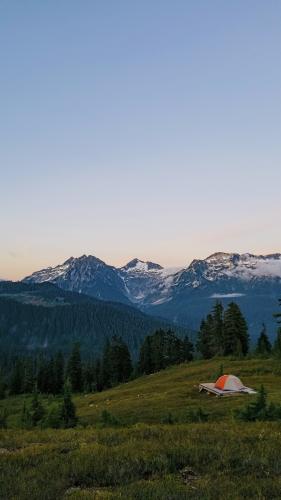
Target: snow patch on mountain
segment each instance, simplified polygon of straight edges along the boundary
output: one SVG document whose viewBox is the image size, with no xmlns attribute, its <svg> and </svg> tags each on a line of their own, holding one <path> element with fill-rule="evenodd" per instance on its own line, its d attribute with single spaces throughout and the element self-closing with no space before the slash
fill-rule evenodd
<svg viewBox="0 0 281 500">
<path fill-rule="evenodd" d="M 226 294 L 220 293 L 215 293 L 213 294 L 209 297 L 214 299 L 229 298 L 235 298 L 244 296 L 247 294 L 241 293 L 224 293 Z"/>
<path fill-rule="evenodd" d="M 167 293 L 173 281 L 174 270 L 164 269 L 161 265 L 148 261 L 145 262 L 135 258 L 123 267 L 119 269 L 120 275 L 124 281 L 128 296 L 131 302 L 138 304 L 152 303 L 156 300 L 161 300 Z"/>
</svg>

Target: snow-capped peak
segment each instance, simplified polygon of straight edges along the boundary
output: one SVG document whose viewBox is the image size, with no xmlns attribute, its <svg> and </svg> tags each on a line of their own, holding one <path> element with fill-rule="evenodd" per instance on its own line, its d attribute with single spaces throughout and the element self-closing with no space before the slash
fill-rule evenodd
<svg viewBox="0 0 281 500">
<path fill-rule="evenodd" d="M 235 275 L 245 279 L 250 279 L 256 277 L 281 277 L 281 254 L 259 255 L 254 255 L 249 253 L 239 254 L 216 253 L 204 260 L 208 265 L 209 269 L 224 271 L 230 275 Z"/>
<path fill-rule="evenodd" d="M 160 265 L 149 261 L 146 261 L 146 262 L 136 258 L 132 260 L 120 269 L 127 271 L 139 271 L 143 272 L 156 271 L 160 271 L 164 268 Z"/>
<path fill-rule="evenodd" d="M 203 282 L 210 281 L 216 281 L 222 279 L 226 279 L 233 278 L 248 281 L 260 278 L 281 278 L 281 254 L 259 255 L 255 255 L 248 253 L 241 254 L 235 253 L 231 253 L 217 252 L 202 260 L 195 260 L 183 271 L 182 275 L 185 281 L 189 283 L 192 287 L 199 287 Z"/>
</svg>

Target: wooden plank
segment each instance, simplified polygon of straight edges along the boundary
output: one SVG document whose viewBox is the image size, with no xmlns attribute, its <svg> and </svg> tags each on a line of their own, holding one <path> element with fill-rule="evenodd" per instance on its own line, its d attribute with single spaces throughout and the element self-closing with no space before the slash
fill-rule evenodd
<svg viewBox="0 0 281 500">
<path fill-rule="evenodd" d="M 249 392 L 245 391 L 223 391 L 214 387 L 216 385 L 213 383 L 201 383 L 203 384 L 199 384 L 199 392 L 205 391 L 210 394 L 214 394 L 219 397 L 223 397 L 240 396 L 246 394 L 253 394 L 257 393 L 253 390 L 248 388 L 246 389 L 249 389 Z"/>
</svg>

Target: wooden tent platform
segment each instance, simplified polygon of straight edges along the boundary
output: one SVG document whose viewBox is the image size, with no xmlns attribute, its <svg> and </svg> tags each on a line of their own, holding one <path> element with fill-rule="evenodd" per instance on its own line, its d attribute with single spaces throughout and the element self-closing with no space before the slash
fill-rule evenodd
<svg viewBox="0 0 281 500">
<path fill-rule="evenodd" d="M 231 390 L 222 390 L 215 388 L 215 383 L 203 383 L 199 384 L 199 392 L 205 391 L 209 393 L 209 394 L 213 394 L 217 396 L 218 397 L 225 397 L 241 395 L 246 394 L 257 394 L 255 393 L 257 392 L 250 388 L 246 387 L 239 391 Z"/>
</svg>

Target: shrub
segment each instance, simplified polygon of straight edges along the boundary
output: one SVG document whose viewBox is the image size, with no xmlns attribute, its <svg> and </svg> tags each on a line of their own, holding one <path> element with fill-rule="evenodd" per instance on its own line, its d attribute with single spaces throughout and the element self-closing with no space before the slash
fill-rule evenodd
<svg viewBox="0 0 281 500">
<path fill-rule="evenodd" d="M 168 414 L 164 416 L 161 420 L 161 423 L 166 424 L 173 424 L 177 422 L 176 418 L 169 412 Z"/>
<path fill-rule="evenodd" d="M 200 407 L 196 409 L 190 409 L 188 412 L 187 417 L 187 421 L 190 422 L 204 422 L 208 421 L 209 415 L 210 414 L 206 412 Z"/>
<path fill-rule="evenodd" d="M 281 420 L 281 406 L 273 403 L 267 404 L 267 394 L 265 389 L 262 385 L 257 396 L 256 400 L 240 410 L 237 410 L 234 414 L 237 419 L 245 421 L 268 421 Z"/>
<path fill-rule="evenodd" d="M 47 428 L 47 427 L 52 428 L 59 428 L 63 426 L 62 418 L 62 414 L 61 407 L 57 404 L 52 404 L 49 408 L 45 419 L 43 423 L 43 426 Z"/>
<path fill-rule="evenodd" d="M 103 426 L 111 426 L 120 425 L 120 420 L 113 415 L 113 414 L 106 410 L 103 410 L 101 414 L 101 418 L 100 419 Z"/>
<path fill-rule="evenodd" d="M 27 406 L 26 407 L 26 402 L 24 401 L 20 419 L 21 423 L 21 426 L 26 429 L 30 429 L 33 426 L 31 414 Z"/>
</svg>

